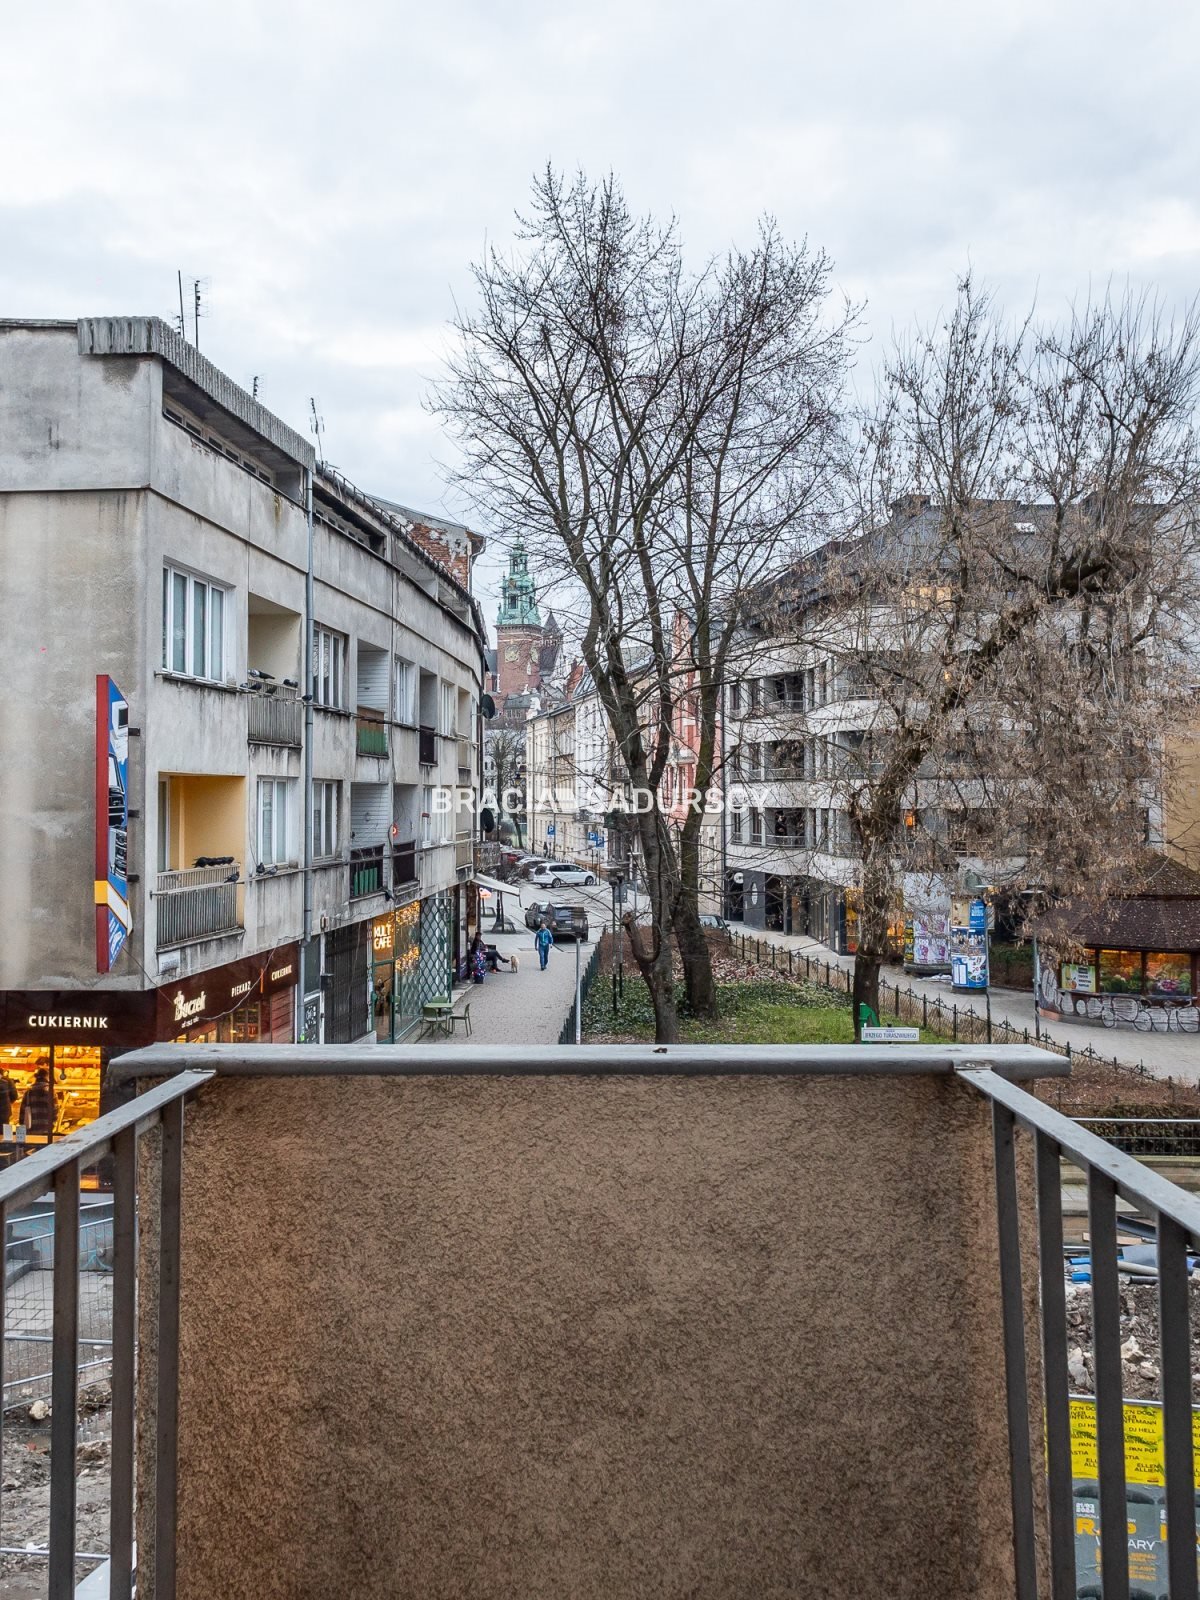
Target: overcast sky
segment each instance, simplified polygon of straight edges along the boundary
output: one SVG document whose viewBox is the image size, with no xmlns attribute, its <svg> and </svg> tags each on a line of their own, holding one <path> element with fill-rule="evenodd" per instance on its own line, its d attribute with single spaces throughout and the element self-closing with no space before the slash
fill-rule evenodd
<svg viewBox="0 0 1200 1600">
<path fill-rule="evenodd" d="M 1188 2 L 1139 7 L 1102 0 L 1007 0 L 992 8 L 938 0 L 870 0 L 839 6 L 805 0 L 744 0 L 737 6 L 658 0 L 396 6 L 373 0 L 191 0 L 59 0 L 6 8 L 0 88 L 0 316 L 177 312 L 176 269 L 208 280 L 200 348 L 285 419 L 303 430 L 312 394 L 326 423 L 324 455 L 364 488 L 413 505 L 449 511 L 439 466 L 450 454 L 421 404 L 455 296 L 469 295 L 468 265 L 487 237 L 506 238 L 533 171 L 545 163 L 619 172 L 634 208 L 676 212 L 696 257 L 750 237 L 761 210 L 832 254 L 839 288 L 865 301 L 874 338 L 946 304 L 968 263 L 1015 309 L 1054 308 L 1115 276 L 1157 286 L 1175 304 L 1200 289 L 1200 137 L 1195 109 L 1200 9 Z"/>
</svg>

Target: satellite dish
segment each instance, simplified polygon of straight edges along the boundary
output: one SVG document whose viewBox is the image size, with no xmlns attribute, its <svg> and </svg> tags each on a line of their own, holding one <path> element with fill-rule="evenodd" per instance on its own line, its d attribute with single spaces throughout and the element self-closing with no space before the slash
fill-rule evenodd
<svg viewBox="0 0 1200 1600">
<path fill-rule="evenodd" d="M 496 713 L 496 708 L 494 699 L 489 693 L 484 693 L 481 697 L 480 705 L 481 713 L 485 719 L 490 719 L 494 717 Z"/>
<path fill-rule="evenodd" d="M 480 817 L 480 825 L 483 832 L 488 833 L 492 832 L 495 827 L 495 816 L 490 807 L 485 807 L 481 810 Z"/>
</svg>

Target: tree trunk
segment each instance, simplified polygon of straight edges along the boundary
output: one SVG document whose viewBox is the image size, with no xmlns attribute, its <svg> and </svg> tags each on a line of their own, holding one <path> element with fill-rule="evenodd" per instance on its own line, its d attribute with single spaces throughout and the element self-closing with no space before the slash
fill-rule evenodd
<svg viewBox="0 0 1200 1600">
<path fill-rule="evenodd" d="M 717 994 L 708 942 L 694 900 L 689 904 L 685 898 L 677 907 L 674 922 L 674 934 L 683 969 L 687 1005 L 691 1014 L 713 1020 L 718 1014 Z"/>
<path fill-rule="evenodd" d="M 863 1023 L 861 1009 L 863 1005 L 868 1006 L 878 1019 L 879 1013 L 879 983 L 882 961 L 878 955 L 868 954 L 860 945 L 855 957 L 852 988 L 854 1031 L 855 1041 L 860 1042 Z"/>
<path fill-rule="evenodd" d="M 699 837 L 688 822 L 680 841 L 680 890 L 673 909 L 673 929 L 683 969 L 687 1006 L 692 1015 L 714 1020 L 718 1013 L 716 988 L 707 938 L 699 920 Z"/>
</svg>

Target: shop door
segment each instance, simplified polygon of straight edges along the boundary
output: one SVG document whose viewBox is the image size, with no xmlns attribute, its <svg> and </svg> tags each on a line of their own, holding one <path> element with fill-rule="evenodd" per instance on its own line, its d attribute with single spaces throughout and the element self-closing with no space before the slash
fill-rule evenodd
<svg viewBox="0 0 1200 1600">
<path fill-rule="evenodd" d="M 336 931 L 328 938 L 329 964 L 329 981 L 325 1038 L 330 1043 L 349 1043 L 361 1037 L 369 1029 L 370 923 L 362 922 Z"/>
</svg>

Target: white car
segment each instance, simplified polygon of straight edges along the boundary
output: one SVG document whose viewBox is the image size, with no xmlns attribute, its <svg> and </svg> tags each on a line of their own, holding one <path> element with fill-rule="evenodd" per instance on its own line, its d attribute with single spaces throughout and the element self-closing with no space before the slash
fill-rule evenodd
<svg viewBox="0 0 1200 1600">
<path fill-rule="evenodd" d="M 574 863 L 551 860 L 545 860 L 529 872 L 529 881 L 537 886 L 556 888 L 564 884 L 596 885 L 597 880 L 595 874 L 587 869 Z"/>
</svg>

